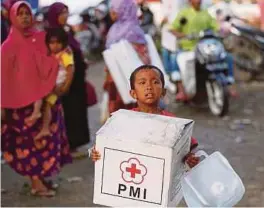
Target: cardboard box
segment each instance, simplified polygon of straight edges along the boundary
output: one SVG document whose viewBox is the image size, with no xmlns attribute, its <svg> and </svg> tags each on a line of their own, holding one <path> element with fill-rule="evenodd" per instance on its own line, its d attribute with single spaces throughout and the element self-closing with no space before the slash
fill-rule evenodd
<svg viewBox="0 0 264 208">
<path fill-rule="evenodd" d="M 183 157 L 189 152 L 192 132 L 194 122 L 192 120 L 177 118 L 124 110 L 119 110 L 112 115 L 101 129 L 97 133 L 96 144 L 96 148 L 101 154 L 101 160 L 97 161 L 95 165 L 94 203 L 114 207 L 123 206 L 157 206 L 161 207 L 172 206 L 176 206 L 182 198 L 180 180 L 184 172 L 184 165 L 182 162 Z"/>
</svg>

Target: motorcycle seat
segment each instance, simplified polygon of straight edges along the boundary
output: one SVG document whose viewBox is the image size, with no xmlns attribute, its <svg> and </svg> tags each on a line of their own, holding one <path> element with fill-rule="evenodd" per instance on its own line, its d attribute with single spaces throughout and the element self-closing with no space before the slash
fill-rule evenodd
<svg viewBox="0 0 264 208">
<path fill-rule="evenodd" d="M 253 35 L 257 35 L 263 37 L 264 37 L 264 32 L 259 29 L 255 27 L 243 24 L 244 25 L 240 24 L 233 24 L 235 28 L 236 27 L 239 30 L 245 33 Z"/>
</svg>

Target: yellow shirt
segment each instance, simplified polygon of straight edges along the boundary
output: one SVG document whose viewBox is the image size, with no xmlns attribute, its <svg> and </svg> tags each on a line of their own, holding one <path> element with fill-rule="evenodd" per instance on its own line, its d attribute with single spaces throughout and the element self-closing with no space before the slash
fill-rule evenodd
<svg viewBox="0 0 264 208">
<path fill-rule="evenodd" d="M 69 66 L 74 64 L 73 54 L 69 51 L 64 50 L 64 51 L 60 53 L 58 58 L 59 58 L 61 64 L 65 69 Z"/>
<path fill-rule="evenodd" d="M 185 34 L 185 35 L 189 35 L 194 33 L 198 33 L 204 30 L 210 29 L 214 31 L 218 31 L 219 27 L 216 21 L 213 17 L 211 17 L 207 10 L 202 9 L 198 11 L 196 10 L 192 7 L 187 7 L 180 11 L 176 18 L 172 24 L 170 29 L 176 30 Z M 189 51 L 189 50 L 193 50 L 197 42 L 196 40 L 182 40 L 181 39 L 180 44 L 181 49 Z M 181 20 L 185 19 L 185 24 L 181 24 Z"/>
</svg>

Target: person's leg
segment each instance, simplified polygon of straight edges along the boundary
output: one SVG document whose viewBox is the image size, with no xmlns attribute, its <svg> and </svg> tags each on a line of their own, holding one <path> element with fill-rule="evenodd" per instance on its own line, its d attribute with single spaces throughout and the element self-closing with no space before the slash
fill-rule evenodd
<svg viewBox="0 0 264 208">
<path fill-rule="evenodd" d="M 170 61 L 170 50 L 169 52 L 166 48 L 162 48 L 162 58 L 163 64 L 166 72 L 170 77 L 171 72 Z"/>
<path fill-rule="evenodd" d="M 235 82 L 234 77 L 234 67 L 233 56 L 230 54 L 228 54 L 226 58 L 226 61 L 228 65 L 228 80 L 229 84 L 233 84 Z"/>
<path fill-rule="evenodd" d="M 47 187 L 39 177 L 31 177 L 31 194 L 35 196 L 43 196 L 50 197 L 55 196 L 56 192 L 53 190 L 51 190 L 48 188 Z"/>
<path fill-rule="evenodd" d="M 39 132 L 35 138 L 37 140 L 43 138 L 45 136 L 50 136 L 51 134 L 49 127 L 50 127 L 50 123 L 52 118 L 51 110 L 51 106 L 48 102 L 46 103 L 45 104 L 44 114 L 43 117 L 43 123 L 41 131 Z"/>
<path fill-rule="evenodd" d="M 179 55 L 181 51 L 178 51 L 174 53 L 171 53 L 170 57 L 171 67 L 172 72 L 171 75 L 171 80 L 176 83 L 177 89 L 176 100 L 180 101 L 184 101 L 188 100 L 188 98 L 185 92 L 184 86 L 183 85 L 181 79 L 180 69 L 177 61 L 178 55 Z"/>
<path fill-rule="evenodd" d="M 227 77 L 229 85 L 229 94 L 233 97 L 238 97 L 238 94 L 236 89 L 234 85 L 235 81 L 234 76 L 234 65 L 233 56 L 230 54 L 228 54 L 226 58 L 226 61 L 228 65 L 228 77 Z"/>
<path fill-rule="evenodd" d="M 171 78 L 173 82 L 177 82 L 181 81 L 181 77 L 180 70 L 177 60 L 177 58 L 180 53 L 180 51 L 176 51 L 178 52 L 172 52 L 170 55 L 170 64 Z"/>
<path fill-rule="evenodd" d="M 38 119 L 42 116 L 41 111 L 42 106 L 43 102 L 42 99 L 39 100 L 34 103 L 34 106 L 32 114 L 27 118 L 26 119 L 25 121 L 27 125 L 33 125 L 36 121 Z"/>
</svg>

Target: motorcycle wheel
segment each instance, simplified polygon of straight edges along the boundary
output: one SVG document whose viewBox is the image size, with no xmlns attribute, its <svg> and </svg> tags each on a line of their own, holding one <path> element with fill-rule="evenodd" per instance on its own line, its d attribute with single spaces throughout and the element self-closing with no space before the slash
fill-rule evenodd
<svg viewBox="0 0 264 208">
<path fill-rule="evenodd" d="M 209 108 L 213 115 L 221 117 L 226 115 L 228 113 L 229 107 L 229 95 L 228 91 L 227 86 L 215 80 L 213 81 L 207 81 L 206 83 L 206 87 L 208 100 Z"/>
</svg>

